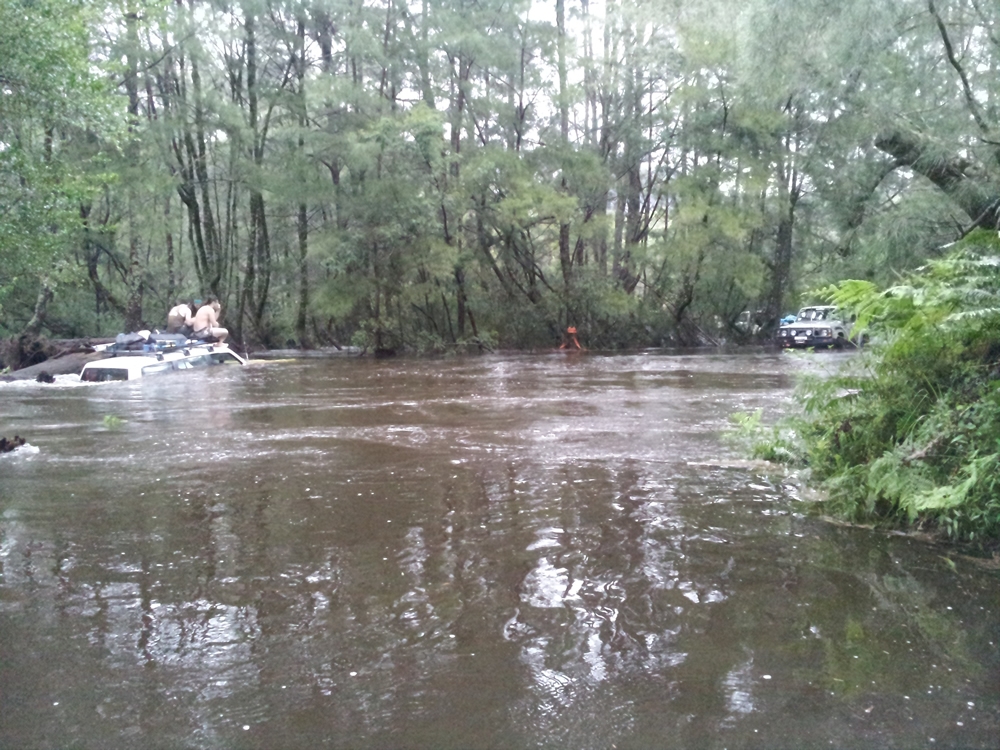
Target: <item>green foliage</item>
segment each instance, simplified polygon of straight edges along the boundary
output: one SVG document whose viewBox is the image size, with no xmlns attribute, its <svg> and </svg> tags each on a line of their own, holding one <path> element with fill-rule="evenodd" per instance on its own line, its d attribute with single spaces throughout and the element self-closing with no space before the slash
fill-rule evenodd
<svg viewBox="0 0 1000 750">
<path fill-rule="evenodd" d="M 53 286 L 68 272 L 64 256 L 77 239 L 81 198 L 92 190 L 91 167 L 80 159 L 81 144 L 87 143 L 89 129 L 111 109 L 107 89 L 95 76 L 88 59 L 91 26 L 98 12 L 90 3 L 50 0 L 10 0 L 0 4 L 0 199 L 0 311 L 6 299 L 16 299 L 26 286 L 34 287 L 28 295 L 33 302 L 40 276 Z"/>
<path fill-rule="evenodd" d="M 751 413 L 738 412 L 729 417 L 734 426 L 725 434 L 730 440 L 742 446 L 749 455 L 755 459 L 787 464 L 799 464 L 802 459 L 802 451 L 794 429 L 789 424 L 767 425 L 763 424 L 763 409 L 758 409 Z"/>
<path fill-rule="evenodd" d="M 1000 242 L 996 232 L 974 231 L 941 260 L 934 261 L 883 292 L 869 282 L 849 281 L 825 290 L 827 299 L 858 316 L 858 326 L 869 329 L 874 344 L 837 377 L 806 382 L 802 393 L 807 414 L 802 430 L 813 475 L 828 486 L 832 507 L 850 519 L 934 527 L 956 538 L 979 541 L 1000 539 Z"/>
<path fill-rule="evenodd" d="M 849 277 L 885 284 L 920 264 L 980 213 L 966 197 L 996 199 L 996 133 L 997 61 L 995 2 L 941 6 L 942 26 L 922 0 L 846 0 L 835 7 L 818 0 L 699 0 L 613 4 L 593 14 L 586 3 L 573 8 L 564 35 L 530 3 L 437 1 L 412 5 L 325 2 L 306 14 L 300 2 L 184 3 L 149 0 L 136 7 L 79 0 L 5 0 L 0 15 L 0 334 L 15 332 L 33 316 L 40 278 L 55 294 L 43 324 L 54 335 L 106 334 L 126 319 L 158 324 L 176 293 L 220 294 L 233 339 L 266 344 L 301 338 L 317 344 L 358 340 L 378 347 L 440 352 L 477 340 L 515 348 L 553 347 L 572 323 L 591 348 L 622 348 L 745 337 L 734 324 L 741 312 L 789 307 L 798 291 Z M 883 130 L 913 126 L 923 151 L 908 164 L 876 145 Z M 946 28 L 966 77 L 944 53 Z M 954 314 L 988 316 L 986 305 Z"/>
</svg>

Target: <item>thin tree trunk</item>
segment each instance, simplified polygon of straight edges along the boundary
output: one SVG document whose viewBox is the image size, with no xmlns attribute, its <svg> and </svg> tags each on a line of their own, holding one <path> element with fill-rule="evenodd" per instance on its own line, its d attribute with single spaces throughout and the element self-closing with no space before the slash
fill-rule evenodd
<svg viewBox="0 0 1000 750">
<path fill-rule="evenodd" d="M 139 250 L 140 240 L 137 226 L 138 200 L 134 175 L 127 186 L 128 252 L 127 269 L 125 281 L 127 290 L 124 325 L 126 331 L 135 331 L 142 327 L 142 307 L 144 288 Z M 125 14 L 128 48 L 126 52 L 126 70 L 124 81 L 128 99 L 127 123 L 128 141 L 125 151 L 131 167 L 138 164 L 138 137 L 137 132 L 139 107 L 138 62 L 137 56 L 139 48 L 138 27 L 138 16 L 134 0 L 130 0 Z"/>
<path fill-rule="evenodd" d="M 436 108 L 431 82 L 429 58 L 430 45 L 429 40 L 429 0 L 422 0 L 421 25 L 418 48 L 417 60 L 420 76 L 422 100 L 432 111 Z"/>
<path fill-rule="evenodd" d="M 33 315 L 21 333 L 21 337 L 37 337 L 40 333 L 45 321 L 49 304 L 53 298 L 54 294 L 53 290 L 48 280 L 43 280 L 37 296 L 33 312 Z"/>
<path fill-rule="evenodd" d="M 208 157 L 205 133 L 205 116 L 202 98 L 200 74 L 196 61 L 191 60 L 191 75 L 195 98 L 195 130 L 193 137 L 189 129 L 186 133 L 186 145 L 196 181 L 201 193 L 200 217 L 201 221 L 200 232 L 203 239 L 202 247 L 203 251 L 200 279 L 202 285 L 216 295 L 220 295 L 220 284 L 222 273 L 220 262 L 220 244 L 211 199 L 211 182 L 208 170 Z"/>
<path fill-rule="evenodd" d="M 784 207 L 784 212 L 779 221 L 776 235 L 775 252 L 771 268 L 771 284 L 765 307 L 765 331 L 774 326 L 782 314 L 782 308 L 787 291 L 793 253 L 793 234 L 794 210 L 790 204 Z"/>
<path fill-rule="evenodd" d="M 175 265 L 175 256 L 173 238 L 173 234 L 171 230 L 171 206 L 170 195 L 165 197 L 163 213 L 165 228 L 165 238 L 166 258 L 168 273 L 168 301 L 171 305 L 176 301 L 177 293 L 177 277 Z"/>
<path fill-rule="evenodd" d="M 557 37 L 557 65 L 558 69 L 560 132 L 563 149 L 568 148 L 569 116 L 567 82 L 565 11 L 565 0 L 556 0 Z M 573 314 L 570 308 L 570 298 L 573 281 L 573 260 L 570 248 L 570 226 L 568 222 L 562 222 L 559 227 L 559 255 L 567 303 L 567 317 L 572 318 Z M 563 191 L 567 191 L 567 183 L 564 171 L 560 180 L 560 186 Z"/>
<path fill-rule="evenodd" d="M 298 231 L 299 256 L 298 260 L 299 270 L 299 291 L 298 308 L 296 320 L 296 332 L 300 348 L 308 348 L 307 335 L 307 317 L 309 302 L 309 283 L 307 259 L 308 251 L 308 217 L 306 204 L 302 203 L 299 207 L 297 223 Z"/>
<path fill-rule="evenodd" d="M 264 197 L 259 188 L 253 186 L 250 191 L 250 228 L 248 248 L 247 269 L 244 279 L 243 296 L 245 308 L 250 314 L 252 327 L 258 338 L 264 338 L 264 314 L 267 304 L 271 272 L 271 256 Z M 249 12 L 245 18 L 246 48 L 246 86 L 250 132 L 252 140 L 252 159 L 258 168 L 262 165 L 264 136 L 260 127 L 257 82 L 256 39 L 255 18 Z"/>
<path fill-rule="evenodd" d="M 309 302 L 309 282 L 307 261 L 309 228 L 308 223 L 308 207 L 306 202 L 299 203 L 297 219 L 299 289 L 296 323 L 296 334 L 300 348 L 308 348 L 307 335 L 307 317 Z M 299 125 L 301 130 L 298 142 L 298 149 L 305 163 L 305 142 L 303 134 L 308 124 L 304 83 L 305 75 L 305 18 L 300 16 L 297 29 L 296 71 L 298 82 L 299 106 Z"/>
</svg>

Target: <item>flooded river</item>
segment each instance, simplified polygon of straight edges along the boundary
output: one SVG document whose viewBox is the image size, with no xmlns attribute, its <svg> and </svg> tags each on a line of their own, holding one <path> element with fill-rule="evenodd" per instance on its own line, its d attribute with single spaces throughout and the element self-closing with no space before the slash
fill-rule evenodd
<svg viewBox="0 0 1000 750">
<path fill-rule="evenodd" d="M 811 359 L 773 353 L 677 356 L 651 353 L 625 356 L 570 355 L 498 356 L 441 361 L 341 359 L 200 370 L 127 383 L 0 386 L 0 435 L 25 435 L 31 445 L 0 457 L 0 748 L 995 748 L 1000 732 L 1000 574 L 907 538 L 832 525 L 815 518 L 793 476 L 747 462 L 722 436 L 731 413 L 761 408 L 773 416 L 789 409 L 794 371 L 829 366 L 841 355 Z"/>
</svg>

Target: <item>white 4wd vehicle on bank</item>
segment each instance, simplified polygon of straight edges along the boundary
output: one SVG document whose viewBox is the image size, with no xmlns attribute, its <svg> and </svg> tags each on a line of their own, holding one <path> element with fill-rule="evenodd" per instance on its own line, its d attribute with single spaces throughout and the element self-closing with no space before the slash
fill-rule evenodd
<svg viewBox="0 0 1000 750">
<path fill-rule="evenodd" d="M 798 312 L 795 322 L 781 326 L 778 332 L 778 341 L 783 348 L 840 348 L 851 343 L 849 338 L 850 326 L 844 323 L 836 307 L 832 306 L 813 306 L 803 308 Z"/>
</svg>

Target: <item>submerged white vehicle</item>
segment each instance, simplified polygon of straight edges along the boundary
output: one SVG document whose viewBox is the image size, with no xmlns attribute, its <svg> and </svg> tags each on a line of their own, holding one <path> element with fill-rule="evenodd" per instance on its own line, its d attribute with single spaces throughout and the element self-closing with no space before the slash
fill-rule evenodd
<svg viewBox="0 0 1000 750">
<path fill-rule="evenodd" d="M 217 365 L 244 365 L 247 361 L 223 343 L 211 343 L 189 340 L 182 336 L 170 334 L 150 334 L 131 340 L 120 336 L 116 343 L 105 345 L 103 349 L 110 356 L 86 364 L 81 371 L 80 380 L 88 382 L 101 382 L 130 380 L 180 370 Z"/>
</svg>

